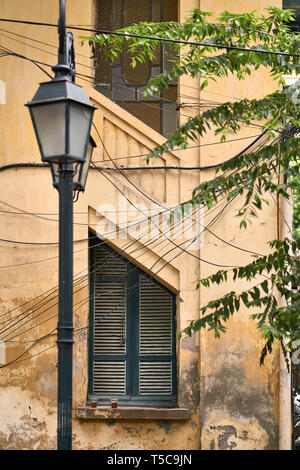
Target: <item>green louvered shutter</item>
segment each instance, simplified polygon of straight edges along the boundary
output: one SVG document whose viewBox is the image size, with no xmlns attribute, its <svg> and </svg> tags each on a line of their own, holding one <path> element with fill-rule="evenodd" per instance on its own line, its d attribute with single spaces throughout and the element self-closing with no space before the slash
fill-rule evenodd
<svg viewBox="0 0 300 470">
<path fill-rule="evenodd" d="M 94 248 L 94 262 L 95 272 L 93 278 L 94 282 L 93 321 L 93 394 L 105 396 L 121 396 L 126 394 L 126 290 L 126 263 L 115 253 L 109 251 L 102 246 Z"/>
<path fill-rule="evenodd" d="M 173 342 L 173 314 L 172 295 L 152 280 L 140 274 L 139 284 L 140 296 L 139 308 L 140 312 L 139 325 L 139 392 L 140 396 L 172 396 L 173 368 L 172 356 Z"/>
<path fill-rule="evenodd" d="M 95 246 L 92 250 L 91 263 L 92 305 L 91 314 L 89 396 L 107 406 L 112 398 L 118 398 L 120 405 L 163 406 L 174 406 L 176 402 L 176 355 L 175 296 L 134 265 L 105 245 Z"/>
</svg>

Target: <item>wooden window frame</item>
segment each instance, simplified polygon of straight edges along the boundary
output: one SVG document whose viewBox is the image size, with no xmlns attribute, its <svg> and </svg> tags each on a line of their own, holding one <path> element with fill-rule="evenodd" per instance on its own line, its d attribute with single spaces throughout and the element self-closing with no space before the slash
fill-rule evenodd
<svg viewBox="0 0 300 470">
<path fill-rule="evenodd" d="M 165 69 L 166 53 L 167 45 L 160 45 L 159 59 L 158 63 L 153 63 L 149 62 L 149 79 L 144 83 L 136 83 L 126 84 L 126 79 L 124 73 L 124 54 L 120 55 L 119 60 L 109 64 L 108 69 L 109 80 L 101 79 L 97 74 L 98 68 L 96 64 L 100 59 L 96 51 L 95 72 L 95 79 L 94 88 L 108 98 L 115 102 L 121 107 L 126 110 L 131 109 L 129 112 L 167 138 L 171 137 L 177 127 L 179 118 L 177 101 L 178 91 L 178 85 L 177 81 L 169 84 L 169 88 L 163 93 L 171 96 L 156 95 L 144 98 L 142 94 L 143 87 L 157 74 L 161 74 Z M 109 2 L 106 6 L 108 15 L 103 21 L 109 21 L 110 25 L 106 24 L 105 29 L 113 29 L 113 6 Z M 99 20 L 100 14 L 99 0 L 95 4 L 95 24 L 96 28 L 102 28 L 102 24 Z M 160 0 L 160 21 L 169 21 L 164 16 L 166 12 L 165 7 L 166 0 Z M 121 16 L 121 26 L 124 27 L 124 0 L 120 0 Z M 153 15 L 152 1 L 148 0 L 150 16 L 149 21 L 152 21 Z M 156 109 L 158 117 L 147 118 L 148 114 L 154 113 Z M 177 4 L 177 17 L 178 19 L 179 2 L 176 0 Z M 170 97 L 174 94 L 176 95 L 175 100 Z M 127 97 L 121 96 L 127 93 Z M 143 111 L 144 109 L 148 110 L 148 113 Z M 99 67 L 102 73 L 103 68 Z M 168 101 L 163 101 L 166 97 Z M 134 73 L 138 73 L 136 69 Z"/>
<path fill-rule="evenodd" d="M 148 274 L 104 243 L 102 247 L 126 264 L 127 291 L 126 320 L 126 343 L 127 341 L 126 353 L 121 355 L 94 355 L 94 299 L 95 289 L 94 284 L 95 276 L 94 269 L 96 268 L 94 258 L 94 250 L 100 240 L 93 238 L 90 241 L 90 265 L 92 268 L 90 272 L 90 304 L 88 346 L 89 361 L 88 362 L 88 390 L 87 403 L 93 402 L 97 402 L 99 406 L 110 406 L 111 399 L 118 399 L 118 406 L 125 407 L 153 407 L 172 408 L 177 407 L 177 386 L 176 331 L 176 295 L 154 279 Z M 172 297 L 172 354 L 139 356 L 139 322 L 140 312 L 139 305 L 140 277 L 141 275 L 157 285 Z M 153 395 L 143 396 L 139 394 L 139 361 L 171 361 L 172 365 L 172 391 L 171 395 Z M 107 395 L 94 393 L 94 379 L 93 366 L 95 360 L 111 361 L 126 360 L 126 395 L 107 394 Z"/>
</svg>

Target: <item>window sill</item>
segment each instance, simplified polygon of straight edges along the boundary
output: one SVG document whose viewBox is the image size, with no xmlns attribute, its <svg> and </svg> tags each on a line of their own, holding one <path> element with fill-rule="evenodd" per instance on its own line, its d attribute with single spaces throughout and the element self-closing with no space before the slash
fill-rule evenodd
<svg viewBox="0 0 300 470">
<path fill-rule="evenodd" d="M 190 416 L 190 410 L 183 408 L 165 408 L 133 407 L 120 407 L 112 410 L 110 407 L 100 407 L 96 408 L 86 407 L 81 407 L 76 409 L 76 417 L 80 420 L 106 420 L 110 419 L 117 420 L 125 420 L 129 419 L 136 420 L 156 420 L 160 419 L 167 420 L 187 420 Z"/>
</svg>

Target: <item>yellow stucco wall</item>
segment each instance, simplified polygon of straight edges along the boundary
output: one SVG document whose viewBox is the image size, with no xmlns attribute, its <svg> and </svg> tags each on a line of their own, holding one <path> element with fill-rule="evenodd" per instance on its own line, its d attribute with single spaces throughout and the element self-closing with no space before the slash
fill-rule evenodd
<svg viewBox="0 0 300 470">
<path fill-rule="evenodd" d="M 262 369 L 259 365 L 259 354 L 263 343 L 244 310 L 231 321 L 226 334 L 218 342 L 207 332 L 183 339 L 178 347 L 179 405 L 191 410 L 191 418 L 185 421 L 145 420 L 117 420 L 81 421 L 76 418 L 76 408 L 85 405 L 87 386 L 87 339 L 88 303 L 81 303 L 88 297 L 88 282 L 86 277 L 76 285 L 74 299 L 74 322 L 76 330 L 74 353 L 74 392 L 73 447 L 79 449 L 278 449 L 279 354 L 276 350 Z M 54 335 L 43 339 L 22 356 L 34 340 L 55 331 L 57 320 L 57 291 L 50 291 L 58 284 L 57 259 L 57 246 L 18 245 L 1 242 L 0 297 L 1 340 L 11 340 L 1 346 L 0 360 L 7 364 L 19 357 L 17 362 L 0 370 L 0 448 L 29 449 L 56 448 L 56 339 Z M 168 261 L 170 262 L 156 277 L 178 296 L 177 318 L 179 330 L 199 315 L 199 307 L 212 298 L 221 295 L 228 287 L 220 286 L 218 290 L 195 289 L 196 280 L 213 273 L 216 267 L 200 261 L 199 258 L 221 265 L 240 265 L 249 261 L 250 255 L 227 245 L 205 231 L 201 247 L 172 259 L 180 250 L 167 253 L 173 246 L 167 242 L 148 247 L 147 240 L 136 241 L 125 253 L 129 259 L 136 260 L 130 253 L 137 247 L 142 248 L 136 262 L 153 275 Z M 52 188 L 50 172 L 44 168 L 11 168 L 0 171 L 2 189 L 0 218 L 1 238 L 19 241 L 56 243 L 58 238 L 58 193 Z M 28 111 L 23 105 L 33 97 L 39 82 L 48 80 L 46 75 L 31 62 L 15 57 L 2 57 L 0 72 L 0 151 L 1 165 L 29 162 L 41 162 Z M 93 90 L 88 82 L 78 79 L 98 109 L 95 116 L 95 123 L 111 156 L 118 157 L 145 153 L 164 140 L 161 136 Z M 187 200 L 196 184 L 214 175 L 212 171 L 184 172 L 169 170 L 162 175 L 157 172 L 129 172 L 133 185 L 115 172 L 111 178 L 131 201 L 150 207 L 153 199 L 163 208 Z M 100 204 L 120 207 L 120 195 L 115 187 L 97 171 L 90 171 L 86 190 L 74 207 L 74 240 L 87 239 L 89 228 L 94 231 L 100 220 L 121 225 L 119 220 L 115 221 L 102 209 L 97 213 Z M 240 203 L 233 202 L 213 226 L 213 232 L 230 243 L 261 253 L 267 250 L 266 242 L 276 236 L 277 206 L 272 202 L 245 232 L 239 229 L 239 220 L 233 216 Z M 56 64 L 57 35 L 56 28 L 0 22 L 0 45 L 18 53 L 45 63 Z M 220 102 L 224 100 L 260 97 L 274 89 L 274 84 L 265 71 L 259 71 L 242 83 L 231 77 L 219 81 L 200 93 L 197 81 L 184 78 L 180 84 L 180 93 L 189 95 L 190 99 L 207 99 Z M 230 142 L 221 146 L 201 147 L 168 154 L 153 164 L 190 166 L 213 164 L 224 160 L 241 150 L 241 142 Z M 1 0 L 1 17 L 53 23 L 57 23 L 58 11 L 56 3 L 45 0 Z M 188 9 L 197 8 L 218 13 L 224 10 L 243 12 L 255 9 L 261 13 L 266 5 L 281 6 L 281 0 L 234 1 L 182 0 L 179 6 L 181 20 Z M 93 1 L 67 1 L 67 23 L 85 25 L 93 24 Z M 88 242 L 74 243 L 74 274 L 86 274 L 88 266 Z M 80 47 L 79 32 L 74 32 L 76 52 L 77 71 L 90 75 L 90 52 L 87 46 Z M 94 161 L 107 159 L 97 134 L 92 132 L 97 144 Z M 111 246 L 120 251 L 132 238 L 110 240 Z M 247 128 L 240 136 L 258 135 L 257 129 Z M 216 142 L 216 137 L 212 134 L 205 137 L 205 143 Z M 125 159 L 119 162 L 125 165 L 144 163 Z M 203 223 L 208 224 L 215 214 L 206 214 Z M 141 197 L 138 187 L 149 195 Z M 36 305 L 28 302 L 37 296 Z M 29 37 L 41 42 L 30 41 L 22 36 Z M 49 306 L 49 293 L 54 298 Z M 136 213 L 136 220 L 144 217 Z"/>
</svg>

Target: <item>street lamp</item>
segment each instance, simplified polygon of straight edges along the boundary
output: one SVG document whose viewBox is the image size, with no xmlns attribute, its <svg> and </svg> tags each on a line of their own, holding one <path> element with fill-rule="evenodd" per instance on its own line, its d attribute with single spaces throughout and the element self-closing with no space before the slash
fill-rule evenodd
<svg viewBox="0 0 300 470">
<path fill-rule="evenodd" d="M 83 89 L 74 82 L 75 73 L 73 39 L 72 33 L 65 33 L 65 0 L 59 0 L 60 11 L 58 27 L 59 39 L 58 65 L 54 67 L 55 76 L 53 80 L 41 84 L 32 101 L 26 105 L 29 109 L 41 155 L 42 161 L 50 164 L 53 180 L 53 185 L 59 190 L 59 311 L 57 331 L 58 359 L 58 396 L 57 443 L 58 450 L 72 450 L 72 374 L 73 334 L 73 191 L 84 191 L 88 171 L 95 143 L 90 136 L 91 125 L 95 108 L 90 102 Z"/>
<path fill-rule="evenodd" d="M 42 161 L 52 163 L 84 163 L 88 145 L 94 109 L 84 91 L 83 88 L 70 81 L 70 77 L 65 67 L 59 65 L 53 68 L 56 73 L 55 78 L 49 82 L 41 83 L 39 88 L 32 101 L 26 105 L 29 107 L 41 155 Z"/>
</svg>

